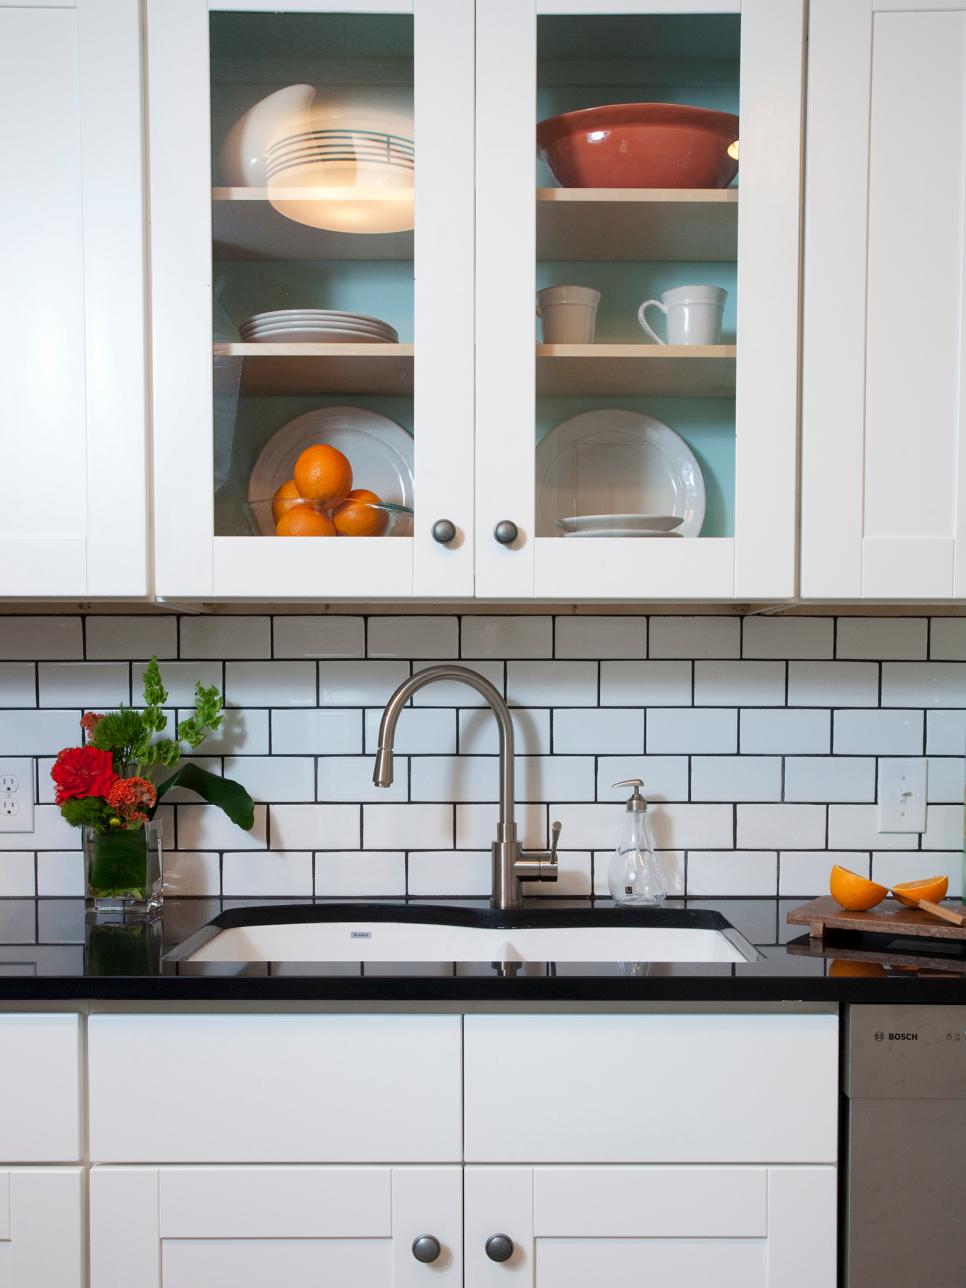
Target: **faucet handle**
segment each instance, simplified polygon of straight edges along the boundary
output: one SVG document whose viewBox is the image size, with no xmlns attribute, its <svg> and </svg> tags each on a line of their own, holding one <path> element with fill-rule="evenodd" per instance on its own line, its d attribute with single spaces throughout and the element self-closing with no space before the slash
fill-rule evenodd
<svg viewBox="0 0 966 1288">
<path fill-rule="evenodd" d="M 562 825 L 560 821 L 554 821 L 551 825 L 551 833 L 550 860 L 552 864 L 557 864 L 557 851 Z"/>
</svg>

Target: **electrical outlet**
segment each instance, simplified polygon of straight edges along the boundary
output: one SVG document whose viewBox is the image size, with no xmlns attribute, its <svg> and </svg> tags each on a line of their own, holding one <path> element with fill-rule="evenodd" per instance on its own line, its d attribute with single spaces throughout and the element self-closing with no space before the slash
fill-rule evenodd
<svg viewBox="0 0 966 1288">
<path fill-rule="evenodd" d="M 878 781 L 878 832 L 883 833 L 922 833 L 926 826 L 926 790 L 927 776 L 926 761 L 921 758 L 883 758 L 879 760 Z"/>
<path fill-rule="evenodd" d="M 33 762 L 30 758 L 0 758 L 0 832 L 30 832 L 34 831 Z"/>
</svg>

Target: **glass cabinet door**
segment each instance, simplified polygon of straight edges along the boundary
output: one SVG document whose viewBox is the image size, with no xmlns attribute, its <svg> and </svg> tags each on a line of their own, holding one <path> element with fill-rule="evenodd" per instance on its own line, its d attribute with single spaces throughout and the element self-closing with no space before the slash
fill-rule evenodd
<svg viewBox="0 0 966 1288">
<path fill-rule="evenodd" d="M 794 0 L 477 0 L 477 505 L 478 593 L 484 596 L 695 599 L 791 597 L 795 592 L 799 228 L 803 4 Z"/>
<path fill-rule="evenodd" d="M 317 598 L 472 594 L 473 244 L 473 0 L 191 0 L 149 0 L 147 25 L 152 233 L 153 351 L 157 589 L 162 596 Z"/>
</svg>

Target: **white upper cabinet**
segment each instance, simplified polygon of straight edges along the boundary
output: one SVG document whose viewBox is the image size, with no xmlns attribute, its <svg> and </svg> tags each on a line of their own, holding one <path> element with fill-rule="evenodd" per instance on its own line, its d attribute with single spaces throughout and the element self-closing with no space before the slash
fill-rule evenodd
<svg viewBox="0 0 966 1288">
<path fill-rule="evenodd" d="M 966 597 L 966 431 L 964 427 L 964 175 L 966 171 L 966 4 L 935 0 L 811 0 L 804 287 L 802 593 L 805 598 L 942 599 Z"/>
<path fill-rule="evenodd" d="M 794 0 L 477 0 L 477 329 L 476 480 L 477 594 L 482 597 L 613 599 L 782 599 L 796 591 L 796 490 L 800 202 L 804 4 Z M 667 346 L 646 336 L 638 322 L 638 305 L 676 288 L 697 286 L 726 292 L 720 337 L 709 329 L 682 345 L 674 319 Z M 600 292 L 595 334 L 557 331 L 551 318 L 534 318 L 535 292 L 551 286 L 578 286 Z M 608 104 L 677 104 L 664 114 L 665 138 L 640 144 Z M 681 164 L 701 146 L 680 128 L 681 107 L 704 109 L 701 127 L 715 132 L 716 158 L 706 172 Z M 679 534 L 662 540 L 632 538 L 640 515 L 685 514 Z M 646 172 L 647 158 L 668 145 L 668 164 Z M 648 319 L 664 341 L 667 321 L 652 309 Z M 546 137 L 556 153 L 537 159 L 535 144 Z M 581 539 L 580 518 L 606 540 Z M 600 109 L 594 117 L 558 118 L 588 108 Z M 564 136 L 566 127 L 579 131 L 579 146 Z"/>
<path fill-rule="evenodd" d="M 0 8 L 0 129 L 7 180 L 0 215 L 3 299 L 0 327 L 4 397 L 0 483 L 0 596 L 143 596 L 148 592 L 143 201 L 140 13 L 130 0 L 66 0 L 57 8 L 25 2 Z"/>
<path fill-rule="evenodd" d="M 147 0 L 153 299 L 153 385 L 157 592 L 162 596 L 299 598 L 465 596 L 473 594 L 473 0 Z M 308 505 L 272 505 L 275 492 L 294 478 Z M 375 493 L 378 504 L 365 497 L 338 508 L 349 487 Z M 281 535 L 316 535 L 316 540 L 281 539 Z"/>
</svg>

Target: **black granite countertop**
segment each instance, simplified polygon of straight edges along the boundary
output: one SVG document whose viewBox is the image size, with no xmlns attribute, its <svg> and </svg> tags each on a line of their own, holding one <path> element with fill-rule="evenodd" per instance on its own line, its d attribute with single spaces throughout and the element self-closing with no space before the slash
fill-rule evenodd
<svg viewBox="0 0 966 1288">
<path fill-rule="evenodd" d="M 174 959 L 169 954 L 217 916 L 230 925 L 247 920 L 285 920 L 291 908 L 298 919 L 329 918 L 339 901 L 168 899 L 159 918 L 149 923 L 94 922 L 81 899 L 0 899 L 0 1002 L 102 1000 L 135 1002 L 258 1001 L 493 1003 L 704 1001 L 711 1002 L 901 1002 L 966 1004 L 966 949 L 932 942 L 922 946 L 859 935 L 841 936 L 833 945 L 814 945 L 784 918 L 801 899 L 737 898 L 706 900 L 671 900 L 664 906 L 670 915 L 689 910 L 723 917 L 759 951 L 759 960 L 747 963 L 534 963 L 506 968 L 486 963 L 335 963 L 191 963 Z M 367 907 L 420 909 L 435 919 L 443 907 L 485 911 L 485 901 L 386 901 Z M 528 902 L 527 914 L 558 918 L 570 911 L 586 914 L 593 901 L 551 899 Z M 613 908 L 608 901 L 597 900 L 596 907 Z"/>
</svg>

